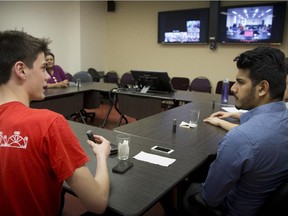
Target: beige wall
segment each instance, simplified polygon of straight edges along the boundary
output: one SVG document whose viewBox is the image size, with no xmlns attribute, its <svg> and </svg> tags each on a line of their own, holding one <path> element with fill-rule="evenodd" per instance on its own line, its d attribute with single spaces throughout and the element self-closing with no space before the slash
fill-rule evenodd
<svg viewBox="0 0 288 216">
<path fill-rule="evenodd" d="M 83 70 L 88 70 L 89 67 L 93 67 L 99 70 L 105 71 L 106 43 L 107 45 L 106 34 L 106 30 L 107 26 L 106 21 L 106 17 L 107 11 L 106 6 L 106 2 L 100 2 L 96 3 L 96 2 L 91 1 L 89 2 L 81 3 L 80 10 L 80 32 L 81 38 L 80 42 L 81 46 L 81 64 L 80 68 Z"/>
<path fill-rule="evenodd" d="M 28 33 L 38 37 L 48 37 L 53 41 L 50 47 L 55 55 L 56 63 L 60 64 L 67 71 L 72 71 L 72 68 L 79 68 L 81 55 L 80 50 L 80 19 L 79 2 L 70 2 L 69 4 L 61 2 L 8 2 L 4 2 L 0 1 L 0 30 L 6 30 L 10 29 L 23 30 Z"/>
<path fill-rule="evenodd" d="M 106 63 L 106 70 L 115 70 L 119 73 L 123 73 L 132 69 L 158 70 L 167 71 L 170 76 L 187 76 L 191 80 L 198 76 L 205 76 L 209 78 L 213 87 L 212 91 L 214 92 L 217 81 L 227 77 L 231 80 L 235 80 L 235 74 L 236 70 L 233 58 L 245 50 L 254 48 L 256 45 L 224 45 L 218 44 L 215 51 L 210 50 L 208 45 L 162 45 L 157 43 L 157 16 L 158 11 L 164 11 L 193 8 L 209 7 L 209 2 L 205 1 L 165 2 L 161 1 L 157 2 L 125 2 L 121 1 L 116 3 L 116 11 L 113 13 L 107 13 L 107 41 L 109 42 L 106 47 L 107 48 Z M 278 47 L 288 55 L 287 29 L 285 29 L 284 44 Z M 223 2 L 223 5 L 231 4 L 231 2 Z"/>
<path fill-rule="evenodd" d="M 159 70 L 168 72 L 170 76 L 186 76 L 192 79 L 199 75 L 208 76 L 214 88 L 217 81 L 226 77 L 233 80 L 236 72 L 235 66 L 232 60 L 235 56 L 248 49 L 253 49 L 255 45 L 219 45 L 215 51 L 210 50 L 208 45 L 161 45 L 157 43 L 157 11 L 162 11 L 205 7 L 209 7 L 209 1 L 135 1 L 116 1 L 116 12 L 107 12 L 106 1 L 39 1 L 19 1 L 0 1 L 0 30 L 13 29 L 23 30 L 38 37 L 48 37 L 54 41 L 50 46 L 56 57 L 56 63 L 60 65 L 67 71 L 73 74 L 80 70 L 86 70 L 90 67 L 94 67 L 98 70 L 116 70 L 120 76 L 131 69 Z M 288 29 L 284 30 L 284 43 L 278 47 L 288 55 Z M 223 1 L 222 5 L 236 4 L 238 3 Z M 286 27 L 288 16 L 288 12 L 286 18 Z"/>
</svg>

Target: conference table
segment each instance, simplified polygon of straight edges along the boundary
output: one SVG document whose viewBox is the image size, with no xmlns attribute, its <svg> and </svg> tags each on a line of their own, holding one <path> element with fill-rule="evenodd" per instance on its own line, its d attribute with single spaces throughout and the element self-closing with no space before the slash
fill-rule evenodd
<svg viewBox="0 0 288 216">
<path fill-rule="evenodd" d="M 117 94 L 117 103 L 119 110 L 122 114 L 127 115 L 136 119 L 142 119 L 153 115 L 159 113 L 163 111 L 162 105 L 163 101 L 170 102 L 172 105 L 172 107 L 178 106 L 181 103 L 198 102 L 202 102 L 214 104 L 221 104 L 221 94 L 211 94 L 202 92 L 177 90 L 177 91 L 169 93 L 143 93 L 132 91 L 128 89 L 119 89 L 114 93 Z M 234 97 L 229 96 L 228 100 L 228 104 L 234 104 Z"/>
<path fill-rule="evenodd" d="M 207 157 L 207 154 L 196 149 L 192 149 L 189 145 L 174 145 L 161 140 L 152 140 L 137 136 L 133 136 L 131 135 L 129 160 L 133 162 L 134 166 L 123 174 L 117 174 L 112 172 L 112 167 L 116 165 L 120 160 L 115 156 L 110 156 L 108 160 L 108 166 L 111 184 L 111 188 L 109 200 L 108 210 L 119 215 L 142 215 L 165 195 L 176 186 L 178 186 L 185 178 L 205 161 Z M 91 129 L 96 134 L 102 135 L 112 143 L 116 143 L 116 138 L 117 132 L 71 121 L 68 122 L 90 159 L 87 165 L 93 175 L 95 174 L 96 160 L 93 152 L 87 143 L 86 130 Z M 158 165 L 134 159 L 132 158 L 142 151 L 149 153 L 157 154 L 159 153 L 151 152 L 151 147 L 156 145 L 163 146 L 174 149 L 174 152 L 169 155 L 164 155 L 164 157 L 174 158 L 176 161 L 168 167 Z M 63 185 L 67 190 L 71 190 L 67 185 Z M 159 156 L 163 156 L 161 153 Z"/>
<path fill-rule="evenodd" d="M 35 108 L 46 108 L 59 113 L 66 117 L 84 108 L 89 109 L 99 108 L 101 101 L 101 93 L 108 93 L 112 89 L 117 87 L 117 85 L 112 83 L 94 82 L 85 82 L 81 84 L 81 87 L 77 87 L 76 85 L 72 85 L 66 88 L 49 88 L 45 89 L 45 99 L 40 101 L 33 101 L 30 103 L 30 107 Z"/>
<path fill-rule="evenodd" d="M 109 100 L 110 105 L 103 122 L 102 127 L 104 128 L 113 106 L 115 107 L 121 117 L 125 118 L 126 115 L 138 119 L 142 119 L 153 115 L 163 111 L 162 106 L 163 101 L 170 101 L 174 106 L 178 106 L 179 103 L 185 103 L 197 101 L 201 101 L 211 103 L 220 103 L 221 99 L 221 95 L 187 91 L 177 91 L 169 93 L 145 93 L 145 94 L 129 91 L 129 89 L 118 89 L 117 84 L 100 82 L 83 82 L 80 87 L 73 85 L 66 88 L 57 88 L 45 89 L 45 99 L 40 101 L 33 101 L 30 103 L 30 107 L 35 108 L 45 108 L 59 113 L 67 117 L 76 112 L 82 109 L 94 109 L 99 107 L 101 102 L 101 94 L 108 94 L 112 93 L 116 97 L 115 101 Z"/>
<path fill-rule="evenodd" d="M 90 159 L 87 165 L 93 174 L 95 174 L 96 159 L 91 149 L 87 144 L 86 130 L 91 129 L 95 134 L 99 134 L 105 137 L 113 143 L 116 143 L 116 134 L 123 133 L 129 134 L 131 138 L 130 149 L 130 159 L 135 165 L 124 174 L 118 174 L 112 173 L 112 168 L 119 162 L 118 158 L 114 156 L 110 156 L 108 160 L 108 165 L 111 183 L 111 189 L 108 210 L 119 215 L 142 215 L 165 195 L 175 187 L 180 187 L 184 179 L 186 178 L 205 162 L 210 154 L 215 154 L 217 149 L 217 142 L 227 133 L 222 129 L 202 122 L 203 118 L 208 116 L 215 111 L 221 109 L 220 99 L 220 95 L 214 95 L 205 93 L 178 91 L 168 94 L 138 94 L 126 92 L 117 92 L 117 84 L 91 82 L 93 83 L 82 83 L 81 87 L 71 86 L 69 88 L 57 89 L 45 89 L 46 98 L 42 101 L 35 101 L 31 102 L 31 107 L 38 108 L 47 108 L 60 113 L 66 116 L 78 111 L 82 108 L 97 105 L 100 100 L 100 92 L 110 92 L 114 88 L 119 104 L 112 104 L 118 106 L 120 110 L 125 115 L 125 109 L 121 110 L 121 103 L 130 109 L 136 109 L 138 114 L 142 111 L 138 105 L 144 103 L 146 108 L 152 105 L 156 101 L 158 110 L 163 100 L 178 101 L 183 101 L 185 104 L 163 112 L 161 111 L 144 116 L 138 121 L 116 128 L 112 131 L 71 121 L 69 123 Z M 142 151 L 176 159 L 172 165 L 165 167 L 137 160 L 133 158 L 136 155 Z M 189 110 L 193 107 L 198 107 L 201 111 L 199 123 L 197 128 L 182 128 L 178 126 L 181 121 L 189 122 Z M 151 148 L 156 145 L 166 147 L 175 150 L 169 155 L 165 155 L 153 152 L 151 152 Z M 177 119 L 177 126 L 176 133 L 172 133 L 173 119 Z M 67 185 L 63 185 L 67 190 L 71 190 Z M 181 200 L 178 199 L 178 204 L 181 205 Z M 129 101 L 135 101 L 131 105 Z"/>
<path fill-rule="evenodd" d="M 177 210 L 181 212 L 181 205 L 183 193 L 183 182 L 206 161 L 210 155 L 215 155 L 217 150 L 217 143 L 225 136 L 226 131 L 218 127 L 216 127 L 202 121 L 205 117 L 216 111 L 221 109 L 223 105 L 203 102 L 192 102 L 140 120 L 114 129 L 114 131 L 104 129 L 71 121 L 69 123 L 90 159 L 87 165 L 91 172 L 95 175 L 96 158 L 87 143 L 86 131 L 90 129 L 96 134 L 104 136 L 112 143 L 116 143 L 116 135 L 120 133 L 129 134 L 131 139 L 130 148 L 130 159 L 135 165 L 124 174 L 116 174 L 112 172 L 112 167 L 116 165 L 119 161 L 116 156 L 111 156 L 108 160 L 108 165 L 111 184 L 111 193 L 110 193 L 108 210 L 119 215 L 142 215 L 156 203 L 166 194 L 170 192 L 173 188 L 177 187 Z M 132 158 L 142 151 L 176 159 L 172 165 L 165 167 L 137 160 Z M 178 126 L 181 121 L 189 122 L 189 110 L 194 107 L 201 108 L 200 119 L 197 128 L 184 128 Z M 155 145 L 173 149 L 174 151 L 169 155 L 154 152 L 150 150 Z M 175 134 L 172 129 L 174 119 L 177 119 L 177 128 Z"/>
<path fill-rule="evenodd" d="M 136 137 L 144 137 L 152 141 L 155 140 L 160 140 L 167 145 L 171 146 L 172 148 L 177 147 L 182 147 L 190 151 L 198 151 L 204 152 L 207 154 L 215 154 L 217 150 L 217 144 L 227 132 L 223 129 L 212 125 L 208 123 L 203 122 L 203 119 L 208 117 L 214 112 L 220 110 L 223 105 L 204 102 L 199 102 L 195 101 L 154 115 L 116 128 L 113 130 L 121 133 L 126 133 Z M 193 108 L 200 108 L 200 115 L 197 128 L 185 128 L 179 126 L 182 121 L 187 122 L 188 124 L 190 117 L 190 110 Z M 175 118 L 177 122 L 175 134 L 173 131 L 173 122 Z"/>
</svg>

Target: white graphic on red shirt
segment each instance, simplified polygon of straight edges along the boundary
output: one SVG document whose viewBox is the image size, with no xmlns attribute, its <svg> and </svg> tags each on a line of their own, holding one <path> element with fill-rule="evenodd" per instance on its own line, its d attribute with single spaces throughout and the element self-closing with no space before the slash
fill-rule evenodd
<svg viewBox="0 0 288 216">
<path fill-rule="evenodd" d="M 3 135 L 2 131 L 0 131 L 0 147 L 4 147 L 21 148 L 26 149 L 27 147 L 28 141 L 28 137 L 24 137 L 20 136 L 20 131 L 14 131 L 14 135 L 12 135 L 8 138 L 7 139 L 7 135 Z"/>
</svg>

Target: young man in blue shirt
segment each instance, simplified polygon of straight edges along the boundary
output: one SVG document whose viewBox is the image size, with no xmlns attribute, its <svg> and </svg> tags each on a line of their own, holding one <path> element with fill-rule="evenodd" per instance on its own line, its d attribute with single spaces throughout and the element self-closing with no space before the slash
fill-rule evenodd
<svg viewBox="0 0 288 216">
<path fill-rule="evenodd" d="M 256 215 L 259 209 L 271 192 L 275 190 L 284 180 L 288 178 L 288 112 L 283 101 L 283 97 L 286 85 L 286 71 L 284 62 L 285 56 L 279 49 L 268 47 L 259 47 L 255 49 L 247 51 L 235 58 L 237 64 L 238 72 L 236 76 L 236 82 L 231 89 L 235 97 L 235 104 L 236 108 L 250 110 L 250 111 L 241 115 L 240 120 L 240 125 L 230 130 L 219 144 L 216 158 L 210 166 L 205 182 L 202 184 L 192 183 L 185 194 L 184 203 L 185 210 L 192 215 L 203 215 L 207 216 L 207 209 L 212 208 L 220 208 L 226 215 L 233 216 L 238 215 L 249 216 Z M 196 195 L 204 201 L 206 207 L 200 207 L 194 204 Z"/>
</svg>

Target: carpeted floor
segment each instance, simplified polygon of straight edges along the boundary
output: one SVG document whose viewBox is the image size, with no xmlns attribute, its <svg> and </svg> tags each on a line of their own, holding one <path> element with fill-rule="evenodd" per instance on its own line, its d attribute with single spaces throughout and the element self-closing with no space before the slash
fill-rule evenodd
<svg viewBox="0 0 288 216">
<path fill-rule="evenodd" d="M 93 122 L 86 122 L 89 124 L 93 125 L 97 127 L 102 127 L 102 125 L 104 121 L 104 119 L 109 108 L 108 104 L 104 103 L 102 104 L 101 104 L 99 108 L 93 110 L 89 110 L 87 111 L 92 111 L 96 113 L 96 116 Z M 113 108 L 110 114 L 105 126 L 105 129 L 108 129 L 113 130 L 117 125 L 120 119 L 120 114 L 116 111 L 114 107 Z M 130 123 L 134 121 L 136 121 L 136 119 L 126 116 L 128 123 Z M 124 120 L 122 118 L 122 121 L 120 125 L 126 124 Z"/>
</svg>

